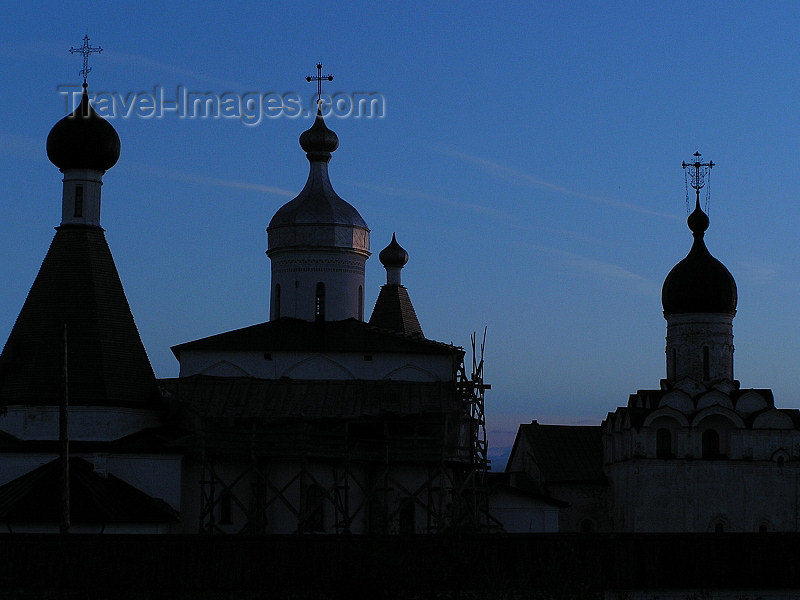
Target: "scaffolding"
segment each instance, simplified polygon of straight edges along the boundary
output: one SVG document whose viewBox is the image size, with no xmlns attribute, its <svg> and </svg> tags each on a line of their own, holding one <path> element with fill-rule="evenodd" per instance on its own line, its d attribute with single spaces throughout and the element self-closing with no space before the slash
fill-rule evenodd
<svg viewBox="0 0 800 600">
<path fill-rule="evenodd" d="M 468 375 L 462 360 L 453 382 L 290 380 L 268 380 L 195 376 L 162 382 L 179 405 L 183 423 L 196 434 L 187 458 L 188 469 L 197 473 L 198 497 L 196 508 L 197 530 L 204 533 L 436 533 L 448 531 L 486 531 L 491 529 L 486 482 L 488 466 L 483 393 L 491 387 L 483 382 L 483 342 L 477 359 L 474 334 L 472 372 Z"/>
</svg>

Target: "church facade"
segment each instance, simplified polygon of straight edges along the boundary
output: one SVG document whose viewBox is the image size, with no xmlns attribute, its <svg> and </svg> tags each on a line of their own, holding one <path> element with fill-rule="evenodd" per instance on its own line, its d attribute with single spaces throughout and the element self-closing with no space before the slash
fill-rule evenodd
<svg viewBox="0 0 800 600">
<path fill-rule="evenodd" d="M 665 280 L 662 291 L 662 302 L 667 326 L 666 349 L 666 376 L 657 390 L 641 390 L 631 396 L 627 405 L 609 414 L 603 424 L 603 456 L 610 487 L 610 510 L 614 530 L 638 532 L 800 531 L 800 410 L 776 408 L 770 389 L 744 389 L 734 377 L 733 321 L 737 304 L 737 285 L 726 267 L 709 253 L 703 238 L 710 221 L 700 207 L 698 183 L 695 210 L 689 215 L 688 225 L 695 239 L 688 255 L 674 267 Z M 693 166 L 696 172 L 703 167 L 698 158 Z"/>
<path fill-rule="evenodd" d="M 0 357 L 0 525 L 6 531 L 80 531 L 250 533 L 420 533 L 487 528 L 486 450 L 480 373 L 465 373 L 463 348 L 426 339 L 400 274 L 409 257 L 394 236 L 378 257 L 388 273 L 368 322 L 365 318 L 364 295 L 365 267 L 370 254 L 370 230 L 358 211 L 334 192 L 327 166 L 339 143 L 320 113 L 299 141 L 309 161 L 309 177 L 299 195 L 276 212 L 267 229 L 271 276 L 269 321 L 174 346 L 181 369 L 177 378 L 157 380 L 145 353 L 100 223 L 101 176 L 120 158 L 120 140 L 112 126 L 93 112 L 85 83 L 81 106 L 54 126 L 47 142 L 48 157 L 63 173 L 62 218 L 52 245 Z"/>
<path fill-rule="evenodd" d="M 161 382 L 172 403 L 187 420 L 185 426 L 195 432 L 184 461 L 185 477 L 200 482 L 200 493 L 184 503 L 184 514 L 199 522 L 201 531 L 277 533 L 431 533 L 487 521 L 484 489 L 485 449 L 476 445 L 479 401 L 463 369 L 463 349 L 426 339 L 400 276 L 409 256 L 394 237 L 379 257 L 388 274 L 368 323 L 364 319 L 364 276 L 371 232 L 357 210 L 334 192 L 327 166 L 339 142 L 319 112 L 312 127 L 299 137 L 309 163 L 309 178 L 298 196 L 275 212 L 267 230 L 272 273 L 270 321 L 173 347 L 180 364 L 179 378 Z"/>
<path fill-rule="evenodd" d="M 692 170 L 692 187 L 696 190 L 695 208 L 686 221 L 694 239 L 690 251 L 668 274 L 662 288 L 663 313 L 667 323 L 666 348 L 666 375 L 657 389 L 642 389 L 631 395 L 627 404 L 610 413 L 599 427 L 522 425 L 506 470 L 531 474 L 553 498 L 569 502 L 560 517 L 560 531 L 675 532 L 800 532 L 800 410 L 776 408 L 771 389 L 744 389 L 734 377 L 733 321 L 737 306 L 737 283 L 724 265 L 710 254 L 703 239 L 710 221 L 700 206 L 699 191 L 703 184 L 703 169 L 712 168 L 696 155 L 695 163 L 683 165 Z"/>
<path fill-rule="evenodd" d="M 175 531 L 179 524 L 181 452 L 172 445 L 173 433 L 163 420 L 163 406 L 156 380 L 144 349 L 100 222 L 102 176 L 119 160 L 120 140 L 112 126 L 93 111 L 85 83 L 80 107 L 54 125 L 47 139 L 47 156 L 63 174 L 61 222 L 0 357 L 0 531 L 153 532 Z"/>
<path fill-rule="evenodd" d="M 180 368 L 178 378 L 155 379 L 101 226 L 101 193 L 104 173 L 120 159 L 120 139 L 112 126 L 93 111 L 85 82 L 80 107 L 54 125 L 47 139 L 47 155 L 62 174 L 61 218 L 56 234 L 0 356 L 0 531 L 27 531 L 265 533 L 431 533 L 457 530 L 675 532 L 736 531 L 800 531 L 800 410 L 776 408 L 770 389 L 743 389 L 733 374 L 733 322 L 737 306 L 737 285 L 725 266 L 710 254 L 703 240 L 710 221 L 699 203 L 700 171 L 713 165 L 694 162 L 696 205 L 687 222 L 694 239 L 688 255 L 667 275 L 662 292 L 666 337 L 666 376 L 655 390 L 639 390 L 596 427 L 552 426 L 535 422 L 521 426 L 504 474 L 489 478 L 484 417 L 482 373 L 466 373 L 463 348 L 426 339 L 401 275 L 410 257 L 394 235 L 378 256 L 387 276 L 368 320 L 364 303 L 365 269 L 371 253 L 369 228 L 357 209 L 336 194 L 327 169 L 340 140 L 319 113 L 298 141 L 309 162 L 309 177 L 300 193 L 276 212 L 267 228 L 267 255 L 271 263 L 270 306 L 268 321 L 173 346 Z"/>
</svg>

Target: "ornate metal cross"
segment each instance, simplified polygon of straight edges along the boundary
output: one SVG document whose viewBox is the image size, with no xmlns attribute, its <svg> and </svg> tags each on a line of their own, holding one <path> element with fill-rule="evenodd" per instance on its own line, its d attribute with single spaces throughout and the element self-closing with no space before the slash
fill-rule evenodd
<svg viewBox="0 0 800 600">
<path fill-rule="evenodd" d="M 88 58 L 91 53 L 100 53 L 103 51 L 102 47 L 98 47 L 94 48 L 89 45 L 89 39 L 88 34 L 83 37 L 83 45 L 79 48 L 70 48 L 69 52 L 72 54 L 79 53 L 83 55 L 83 68 L 79 74 L 83 76 L 84 82 L 84 86 L 87 82 L 87 77 L 91 69 L 88 65 Z"/>
<path fill-rule="evenodd" d="M 322 80 L 332 81 L 334 77 L 331 73 L 326 76 L 322 75 L 322 65 L 323 64 L 319 63 L 316 65 L 318 73 L 317 76 L 306 76 L 306 81 L 309 82 L 313 81 L 317 81 L 318 87 L 318 102 L 321 101 L 322 87 Z"/>
<path fill-rule="evenodd" d="M 695 158 L 695 162 L 689 163 L 682 161 L 682 166 L 685 170 L 690 166 L 693 170 L 688 171 L 691 182 L 690 184 L 696 193 L 696 198 L 699 204 L 699 198 L 700 190 L 705 186 L 707 177 L 714 165 L 713 160 L 706 163 L 701 163 L 701 155 L 698 150 L 693 155 Z"/>
</svg>

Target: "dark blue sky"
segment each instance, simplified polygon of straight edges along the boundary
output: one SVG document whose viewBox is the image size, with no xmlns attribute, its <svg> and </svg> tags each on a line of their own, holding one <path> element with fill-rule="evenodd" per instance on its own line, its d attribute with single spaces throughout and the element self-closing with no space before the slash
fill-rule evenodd
<svg viewBox="0 0 800 600">
<path fill-rule="evenodd" d="M 598 422 L 638 388 L 656 387 L 664 373 L 664 326 L 659 295 L 664 276 L 689 248 L 682 163 L 698 149 L 713 162 L 708 247 L 731 270 L 740 288 L 739 314 L 734 322 L 736 374 L 744 387 L 774 387 L 778 406 L 798 406 L 800 342 L 798 209 L 799 5 L 793 2 L 555 3 L 309 3 L 286 5 L 197 1 L 189 8 L 157 2 L 85 2 L 83 12 L 55 2 L 7 7 L 0 55 L 3 65 L 0 136 L 4 180 L 1 246 L 0 338 L 5 341 L 51 239 L 60 214 L 60 172 L 45 159 L 44 144 L 49 129 L 67 110 L 58 86 L 78 86 L 81 60 L 66 51 L 86 34 L 105 51 L 91 58 L 90 88 L 125 101 L 163 90 L 168 101 L 183 91 L 234 97 L 294 94 L 305 110 L 316 87 L 304 81 L 319 60 L 336 78 L 324 88 L 332 94 L 377 93 L 385 100 L 383 117 L 328 118 L 341 141 L 329 170 L 338 194 L 357 207 L 371 228 L 375 255 L 395 233 L 411 256 L 403 276 L 427 337 L 468 346 L 470 333 L 488 326 L 486 376 L 494 387 L 486 399 L 490 429 L 513 430 L 519 422 Z M 112 121 L 122 140 L 121 160 L 105 177 L 102 220 L 148 353 L 159 377 L 178 374 L 169 346 L 268 319 L 268 273 L 265 229 L 273 212 L 303 187 L 308 164 L 296 140 L 311 121 L 286 113 L 249 126 L 244 118 L 119 115 Z M 375 256 L 368 262 L 367 307 L 371 308 L 385 274 Z"/>
</svg>

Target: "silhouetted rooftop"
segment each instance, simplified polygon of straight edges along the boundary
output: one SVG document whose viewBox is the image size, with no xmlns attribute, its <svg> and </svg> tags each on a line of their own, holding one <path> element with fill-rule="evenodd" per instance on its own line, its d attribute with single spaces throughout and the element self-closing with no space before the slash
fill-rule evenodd
<svg viewBox="0 0 800 600">
<path fill-rule="evenodd" d="M 155 406 L 158 400 L 154 374 L 137 329 L 102 228 L 94 226 L 66 225 L 59 227 L 0 357 L 0 404 L 55 405 L 62 401 L 63 332 L 66 324 L 70 404 L 139 407 Z"/>
<path fill-rule="evenodd" d="M 353 318 L 339 321 L 314 322 L 286 317 L 184 343 L 172 347 L 173 353 L 179 358 L 182 351 L 197 350 L 278 351 L 341 352 L 366 353 L 392 353 L 463 354 L 463 350 L 458 347 L 376 327 Z"/>
</svg>

